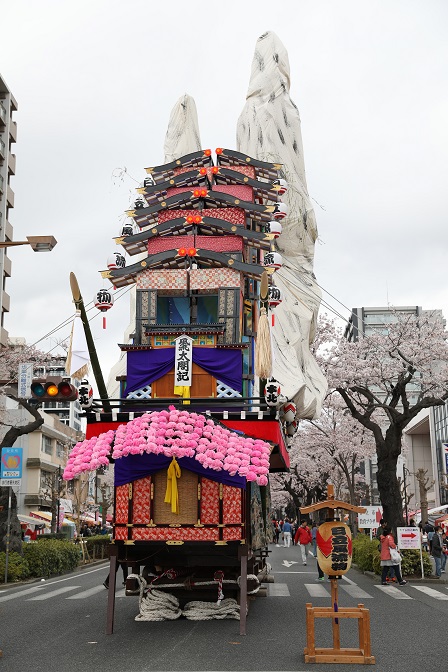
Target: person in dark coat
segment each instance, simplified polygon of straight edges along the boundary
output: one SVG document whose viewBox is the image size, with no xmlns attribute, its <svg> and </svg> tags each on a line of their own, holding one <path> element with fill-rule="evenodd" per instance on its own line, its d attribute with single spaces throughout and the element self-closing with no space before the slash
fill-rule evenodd
<svg viewBox="0 0 448 672">
<path fill-rule="evenodd" d="M 434 559 L 435 563 L 435 569 L 436 577 L 441 578 L 441 569 L 443 548 L 442 539 L 442 528 L 436 525 L 432 539 L 432 555 Z"/>
</svg>

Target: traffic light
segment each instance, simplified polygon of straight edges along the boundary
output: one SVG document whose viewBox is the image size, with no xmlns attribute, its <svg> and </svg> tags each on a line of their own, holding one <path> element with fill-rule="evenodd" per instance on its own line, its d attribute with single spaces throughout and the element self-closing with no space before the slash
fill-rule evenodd
<svg viewBox="0 0 448 672">
<path fill-rule="evenodd" d="M 78 397 L 78 392 L 75 386 L 71 384 L 68 380 L 61 379 L 57 380 L 39 379 L 32 382 L 31 387 L 32 398 L 43 402 L 56 401 L 75 401 Z"/>
</svg>

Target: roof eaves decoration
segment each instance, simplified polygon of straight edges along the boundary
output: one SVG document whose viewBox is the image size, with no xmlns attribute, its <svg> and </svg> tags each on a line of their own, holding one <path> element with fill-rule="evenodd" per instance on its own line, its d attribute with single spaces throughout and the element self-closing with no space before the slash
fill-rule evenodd
<svg viewBox="0 0 448 672">
<path fill-rule="evenodd" d="M 194 458 L 205 468 L 217 471 L 225 470 L 231 475 L 237 474 L 249 481 L 255 481 L 260 485 L 266 485 L 269 468 L 269 459 L 273 444 L 259 439 L 253 439 L 229 429 L 212 419 L 201 414 L 180 410 L 170 406 L 168 410 L 156 411 L 144 414 L 125 424 L 119 426 L 116 431 L 111 430 L 76 444 L 71 452 L 63 476 L 64 480 L 72 480 L 77 474 L 95 470 L 109 463 L 110 459 L 115 460 L 134 455 L 151 454 L 162 454 L 167 457 L 181 458 L 185 457 Z"/>
<path fill-rule="evenodd" d="M 211 157 L 211 150 L 208 149 L 204 150 L 200 150 L 183 156 L 173 161 L 163 165 L 145 168 L 146 173 L 151 175 L 156 183 L 165 181 L 174 176 L 174 172 L 176 169 L 188 167 L 203 167 L 212 166 L 213 164 Z"/>
<path fill-rule="evenodd" d="M 137 274 L 144 270 L 163 266 L 166 268 L 182 268 L 185 262 L 183 257 L 179 256 L 176 249 L 161 252 L 153 255 L 149 255 L 144 259 L 130 266 L 123 268 L 112 269 L 107 271 L 101 271 L 102 277 L 110 279 L 116 287 L 119 287 L 135 283 Z M 213 267 L 225 267 L 244 272 L 249 277 L 259 279 L 266 267 L 256 264 L 249 264 L 219 252 L 199 248 L 196 251 L 195 258 L 200 259 L 204 266 Z"/>
</svg>

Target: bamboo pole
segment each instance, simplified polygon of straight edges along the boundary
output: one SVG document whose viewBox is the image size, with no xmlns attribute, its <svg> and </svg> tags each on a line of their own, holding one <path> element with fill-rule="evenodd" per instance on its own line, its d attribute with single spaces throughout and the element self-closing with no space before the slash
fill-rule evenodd
<svg viewBox="0 0 448 672">
<path fill-rule="evenodd" d="M 104 412 L 111 413 L 112 411 L 97 354 L 86 313 L 83 300 L 75 274 L 71 271 L 70 276 L 70 284 L 74 302 L 76 307 L 80 312 L 89 352 L 92 368 L 100 397 L 103 404 Z"/>
</svg>

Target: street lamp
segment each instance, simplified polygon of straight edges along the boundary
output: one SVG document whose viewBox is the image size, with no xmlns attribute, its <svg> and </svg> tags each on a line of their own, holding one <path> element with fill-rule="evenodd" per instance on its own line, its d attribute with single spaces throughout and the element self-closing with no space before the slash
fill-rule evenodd
<svg viewBox="0 0 448 672">
<path fill-rule="evenodd" d="M 35 252 L 39 252 L 50 251 L 54 248 L 57 243 L 56 239 L 52 236 L 27 236 L 27 241 L 6 241 L 0 242 L 0 249 L 22 245 L 30 245 Z"/>
</svg>

